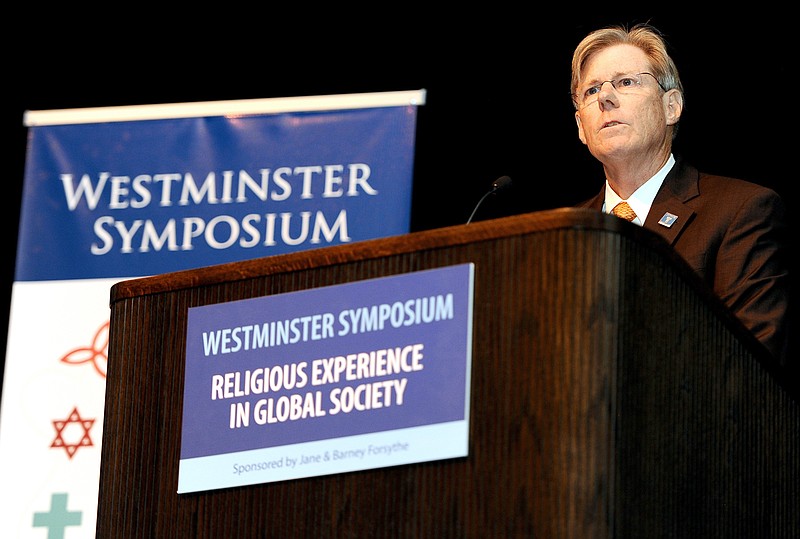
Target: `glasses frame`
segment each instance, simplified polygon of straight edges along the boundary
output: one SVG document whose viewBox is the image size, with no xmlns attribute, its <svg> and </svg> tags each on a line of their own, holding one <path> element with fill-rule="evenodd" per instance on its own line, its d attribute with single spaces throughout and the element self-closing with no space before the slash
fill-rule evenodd
<svg viewBox="0 0 800 539">
<path fill-rule="evenodd" d="M 593 88 L 597 88 L 598 92 L 587 97 L 590 99 L 594 98 L 598 100 L 597 96 L 602 88 L 606 83 L 610 83 L 615 91 L 624 94 L 627 92 L 621 91 L 617 88 L 617 84 L 621 81 L 635 75 L 640 81 L 639 86 L 641 86 L 641 76 L 644 75 L 648 75 L 654 79 L 662 91 L 666 92 L 667 90 L 653 73 L 649 72 L 641 72 L 633 74 L 624 74 L 617 77 L 615 79 L 605 80 L 592 85 L 587 88 L 580 94 L 571 94 L 576 103 L 581 109 L 595 102 L 578 99 L 585 96 L 586 92 Z"/>
</svg>

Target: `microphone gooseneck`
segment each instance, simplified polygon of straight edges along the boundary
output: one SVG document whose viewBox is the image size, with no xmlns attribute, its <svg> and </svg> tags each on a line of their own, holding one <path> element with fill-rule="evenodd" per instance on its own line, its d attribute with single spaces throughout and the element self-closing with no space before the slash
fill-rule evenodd
<svg viewBox="0 0 800 539">
<path fill-rule="evenodd" d="M 511 177 L 504 175 L 497 179 L 493 182 L 491 188 L 488 192 L 483 195 L 476 205 L 466 223 L 466 224 L 470 224 L 478 209 L 486 198 L 491 195 L 499 191 L 509 187 L 512 183 Z"/>
</svg>

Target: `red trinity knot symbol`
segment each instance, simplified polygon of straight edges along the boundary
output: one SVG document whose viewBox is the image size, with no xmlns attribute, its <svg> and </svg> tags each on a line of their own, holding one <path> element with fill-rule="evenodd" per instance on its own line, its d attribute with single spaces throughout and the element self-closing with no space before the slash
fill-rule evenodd
<svg viewBox="0 0 800 539">
<path fill-rule="evenodd" d="M 107 354 L 109 326 L 110 322 L 106 321 L 98 330 L 95 334 L 91 345 L 87 347 L 79 347 L 72 350 L 62 357 L 60 361 L 71 364 L 79 364 L 91 362 L 97 372 L 104 378 L 106 377 L 107 367 Z"/>
</svg>

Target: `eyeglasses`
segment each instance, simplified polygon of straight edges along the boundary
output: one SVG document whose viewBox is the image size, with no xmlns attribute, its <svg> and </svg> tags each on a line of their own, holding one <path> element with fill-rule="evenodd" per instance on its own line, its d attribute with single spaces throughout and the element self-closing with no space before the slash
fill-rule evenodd
<svg viewBox="0 0 800 539">
<path fill-rule="evenodd" d="M 599 99 L 598 95 L 605 83 L 611 83 L 612 87 L 620 94 L 629 94 L 639 92 L 643 83 L 642 75 L 648 75 L 654 79 L 662 90 L 666 92 L 666 90 L 652 73 L 646 72 L 621 75 L 613 79 L 600 82 L 593 85 L 576 94 L 575 98 L 579 106 L 583 108 L 593 103 Z"/>
</svg>

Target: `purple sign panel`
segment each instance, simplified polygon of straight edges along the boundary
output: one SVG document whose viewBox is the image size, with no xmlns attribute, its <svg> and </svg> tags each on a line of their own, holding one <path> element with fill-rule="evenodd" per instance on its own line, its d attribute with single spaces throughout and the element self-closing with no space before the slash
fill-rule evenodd
<svg viewBox="0 0 800 539">
<path fill-rule="evenodd" d="M 471 353 L 473 264 L 464 264 L 327 287 L 189 309 L 181 453 L 182 472 L 201 462 L 206 474 L 216 457 L 331 440 L 438 425 L 468 424 L 468 396 Z M 315 471 L 326 474 L 351 469 L 347 465 Z M 227 457 L 215 461 L 227 469 L 235 465 Z M 411 449 L 405 457 L 408 462 L 422 459 Z M 229 486 L 224 482 L 199 488 Z M 284 457 L 269 453 L 273 462 Z M 257 482 L 273 480 L 262 476 Z M 325 455 L 316 448 L 314 455 Z M 241 484 L 240 478 L 229 484 Z"/>
</svg>

